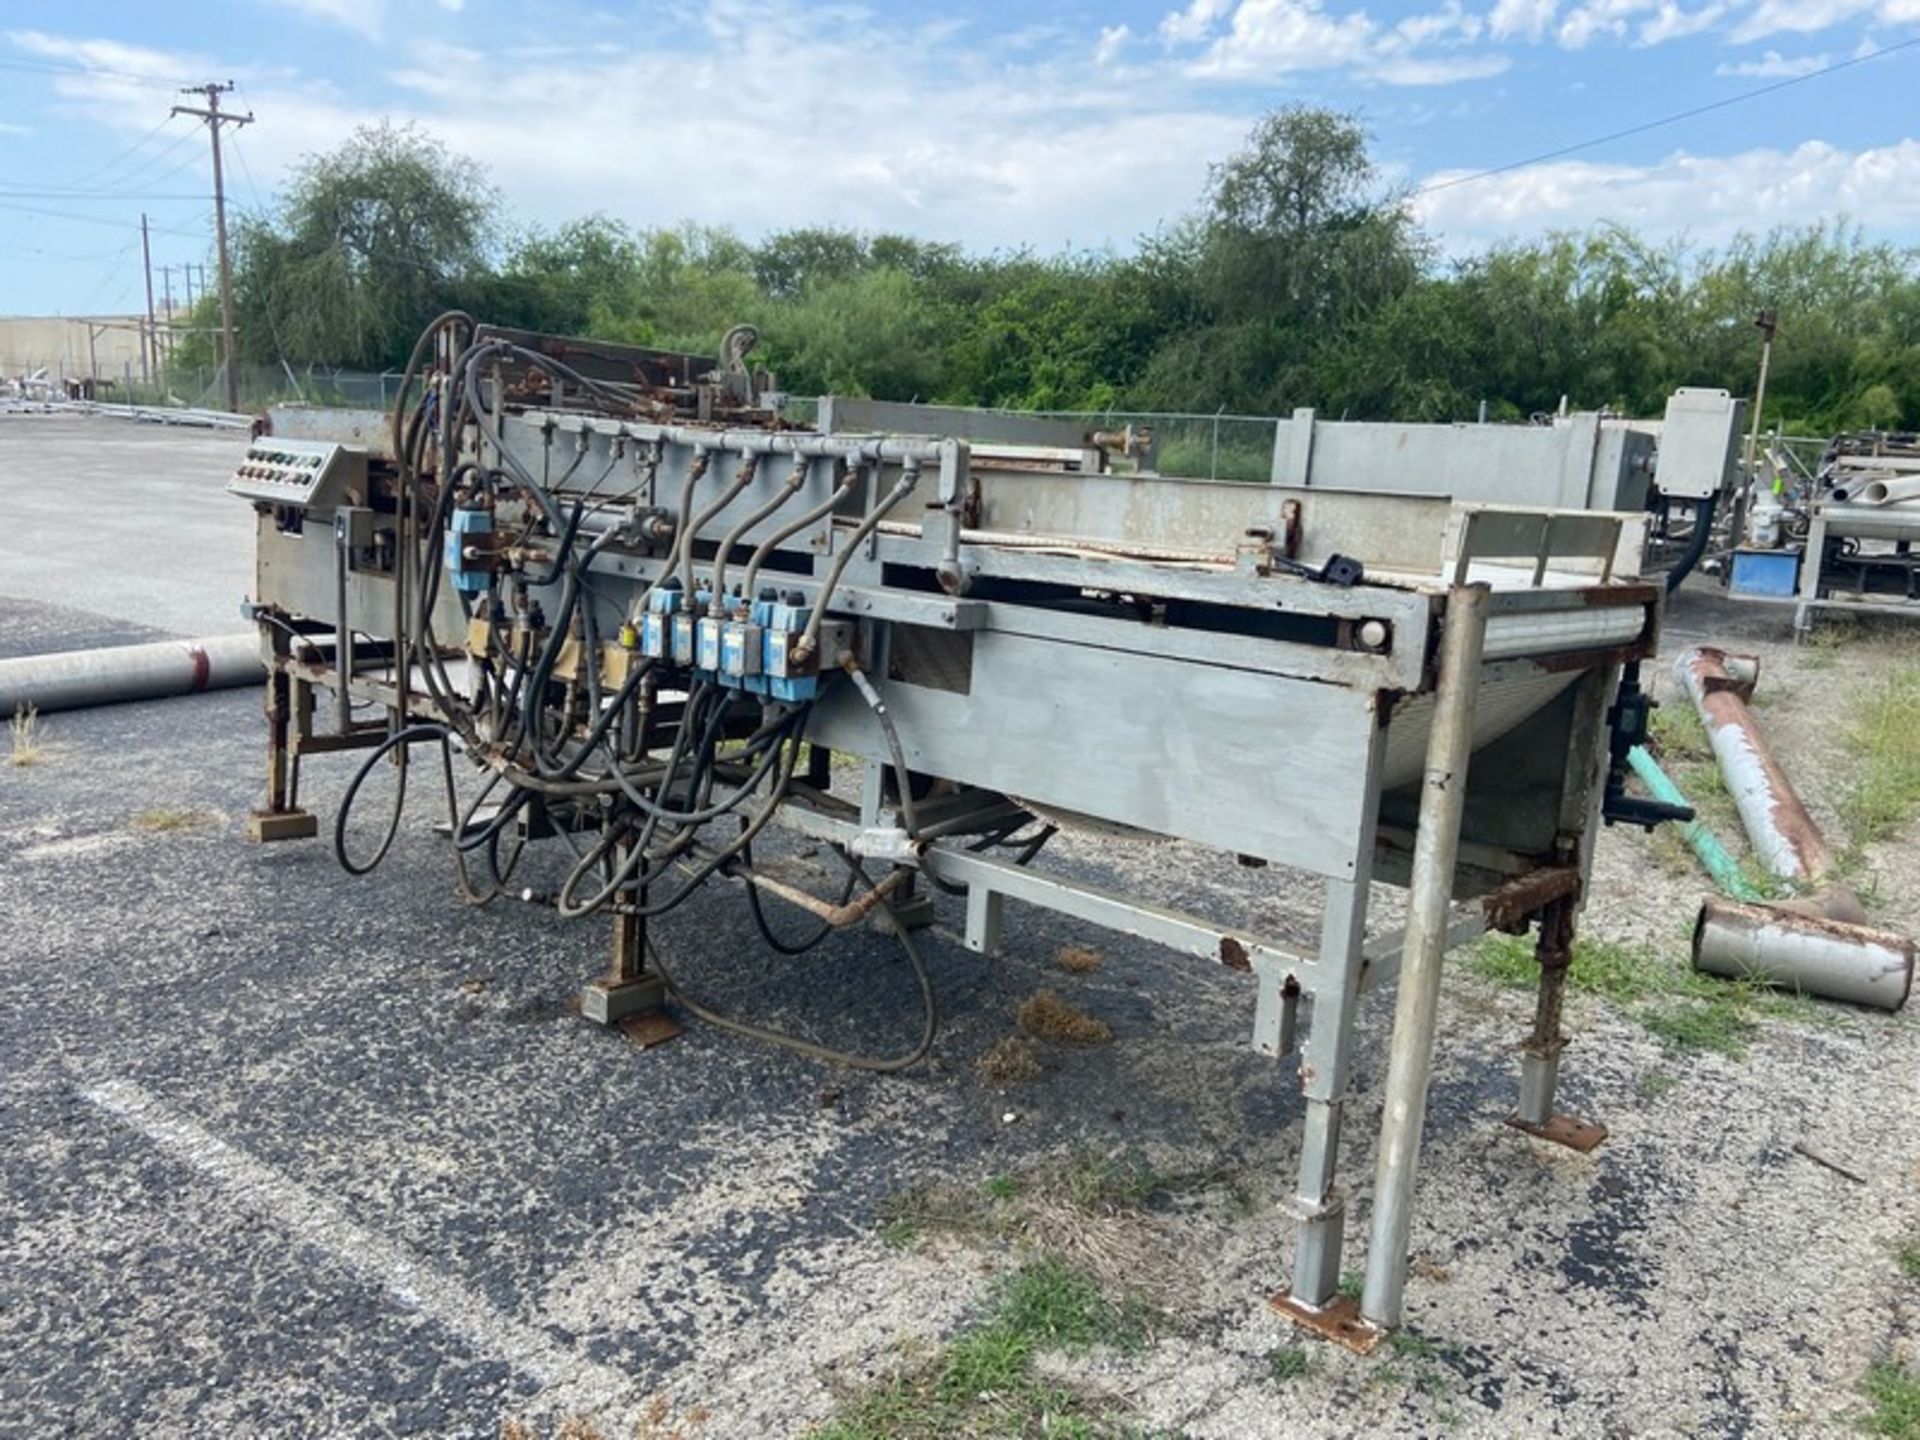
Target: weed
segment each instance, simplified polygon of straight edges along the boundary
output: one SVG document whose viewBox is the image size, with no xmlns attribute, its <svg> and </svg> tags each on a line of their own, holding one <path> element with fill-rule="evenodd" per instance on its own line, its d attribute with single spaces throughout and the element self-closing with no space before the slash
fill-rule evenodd
<svg viewBox="0 0 1920 1440">
<path fill-rule="evenodd" d="M 1022 1029 L 1039 1038 L 1072 1044 L 1097 1045 L 1111 1043 L 1114 1033 L 1108 1024 L 1069 1005 L 1051 990 L 1042 989 L 1020 1004 L 1016 1019 Z"/>
<path fill-rule="evenodd" d="M 1702 976 L 1689 967 L 1662 958 L 1651 947 L 1604 940 L 1577 939 L 1568 977 L 1569 989 L 1605 998 L 1626 1011 L 1667 1049 L 1683 1052 L 1707 1051 L 1739 1057 L 1757 1030 L 1756 1019 L 1804 1015 L 1808 1007 L 1793 997 L 1767 992 L 1763 987 Z M 1468 968 L 1484 979 L 1513 988 L 1531 989 L 1537 984 L 1538 970 L 1528 938 L 1489 934 L 1467 956 Z"/>
<path fill-rule="evenodd" d="M 1855 697 L 1851 708 L 1849 734 L 1858 767 L 1838 807 L 1856 847 L 1889 837 L 1920 809 L 1920 729 L 1912 719 L 1920 710 L 1920 663 L 1896 666 Z"/>
<path fill-rule="evenodd" d="M 1359 1272 L 1347 1271 L 1341 1274 L 1337 1283 L 1336 1292 L 1339 1296 L 1357 1300 L 1361 1298 L 1364 1288 L 1364 1278 Z"/>
<path fill-rule="evenodd" d="M 1862 1427 L 1866 1433 L 1895 1440 L 1920 1440 L 1920 1376 L 1893 1359 L 1884 1357 L 1870 1366 L 1863 1381 L 1862 1388 L 1871 1408 Z"/>
<path fill-rule="evenodd" d="M 1670 1092 L 1678 1083 L 1677 1077 L 1669 1073 L 1655 1070 L 1645 1072 L 1638 1077 L 1635 1083 L 1636 1093 L 1644 1100 L 1655 1100 Z"/>
<path fill-rule="evenodd" d="M 1060 949 L 1056 957 L 1059 967 L 1073 974 L 1089 974 L 1099 969 L 1103 959 L 1097 951 L 1081 946 L 1065 946 Z"/>
<path fill-rule="evenodd" d="M 1003 1038 L 975 1060 L 975 1071 L 981 1083 L 990 1087 L 1002 1087 L 1033 1080 L 1042 1073 L 1039 1054 L 1032 1042 L 1018 1035 L 1010 1035 Z"/>
<path fill-rule="evenodd" d="M 1268 1376 L 1277 1384 L 1285 1384 L 1310 1374 L 1313 1369 L 1313 1360 L 1308 1350 L 1301 1346 L 1278 1346 L 1267 1353 Z"/>
<path fill-rule="evenodd" d="M 1098 1344 L 1136 1344 L 1145 1335 L 1143 1310 L 1110 1300 L 1091 1276 L 1059 1261 L 1042 1258 L 1002 1278 L 990 1292 L 984 1314 L 931 1358 L 852 1398 L 835 1419 L 812 1431 L 812 1440 L 925 1440 L 954 1435 L 1040 1435 L 1065 1440 L 1088 1440 L 1117 1433 L 1110 1405 L 1035 1375 L 1035 1360 L 1044 1352 L 1078 1353 Z"/>
<path fill-rule="evenodd" d="M 1712 760 L 1711 744 L 1704 725 L 1691 703 L 1682 700 L 1657 706 L 1651 715 L 1650 730 L 1654 750 L 1663 763 L 1670 765 L 1682 761 Z"/>
<path fill-rule="evenodd" d="M 1638 1022 L 1664 1047 L 1676 1051 L 1711 1052 L 1736 1057 L 1744 1054 L 1746 1045 L 1759 1028 L 1741 1010 L 1737 1002 L 1727 999 L 1681 999 L 1672 1003 L 1648 1006 L 1637 1013 Z"/>
<path fill-rule="evenodd" d="M 38 738 L 38 710 L 34 705 L 28 704 L 16 709 L 9 722 L 11 746 L 10 751 L 10 764 L 17 767 L 36 765 L 45 755 Z"/>
<path fill-rule="evenodd" d="M 1897 1249 L 1895 1254 L 1896 1262 L 1903 1273 L 1910 1278 L 1920 1282 L 1920 1235 L 1916 1235 L 1903 1242 Z"/>
<path fill-rule="evenodd" d="M 205 812 L 189 808 L 173 808 L 162 807 L 148 809 L 135 813 L 130 822 L 132 829 L 153 833 L 169 833 L 194 828 L 208 822 L 210 818 Z"/>
<path fill-rule="evenodd" d="M 1008 1175 L 997 1175 L 988 1178 L 982 1185 L 984 1192 L 993 1199 L 1004 1201 L 1012 1200 L 1020 1194 L 1022 1186 L 1018 1178 Z"/>
</svg>

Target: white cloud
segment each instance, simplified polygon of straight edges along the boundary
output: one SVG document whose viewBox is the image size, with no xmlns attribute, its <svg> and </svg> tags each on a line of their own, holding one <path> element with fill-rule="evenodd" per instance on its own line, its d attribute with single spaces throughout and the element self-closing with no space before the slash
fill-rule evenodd
<svg viewBox="0 0 1920 1440">
<path fill-rule="evenodd" d="M 385 0 L 272 0 L 275 4 L 319 21 L 338 25 L 371 38 L 377 38 L 381 33 L 385 18 Z"/>
<path fill-rule="evenodd" d="M 1199 199 L 1209 164 L 1243 143 L 1258 109 L 1193 100 L 1190 85 L 1087 85 L 1083 49 L 1015 50 L 992 36 L 880 20 L 867 11 L 806 9 L 788 0 L 702 0 L 698 20 L 664 38 L 658 28 L 626 20 L 520 54 L 501 48 L 462 56 L 459 86 L 440 85 L 448 52 L 421 40 L 392 45 L 391 86 L 369 101 L 291 75 L 241 77 L 245 101 L 261 119 L 237 137 L 255 182 L 270 191 L 303 155 L 335 149 L 357 125 L 384 117 L 412 122 L 488 168 L 517 223 L 549 223 L 600 210 L 643 226 L 689 219 L 751 234 L 817 223 L 900 230 L 975 246 L 1122 246 Z M 149 128 L 154 99 L 122 106 L 102 76 L 73 75 L 74 98 L 97 120 Z M 226 75 L 227 63 L 155 53 L 142 58 L 145 69 Z"/>
<path fill-rule="evenodd" d="M 1093 59 L 1096 66 L 1111 65 L 1132 41 L 1130 27 L 1124 23 L 1115 26 L 1103 27 L 1093 52 Z"/>
<path fill-rule="evenodd" d="M 1191 0 L 1185 9 L 1170 13 L 1164 17 L 1158 28 L 1162 39 L 1170 45 L 1188 44 L 1202 39 L 1211 32 L 1219 20 L 1231 7 L 1231 0 Z"/>
<path fill-rule="evenodd" d="M 1262 80 L 1304 71 L 1349 70 L 1364 78 L 1394 85 L 1435 85 L 1495 75 L 1509 67 L 1509 58 L 1492 52 L 1469 53 L 1467 47 L 1480 37 L 1485 23 L 1478 13 L 1466 11 L 1459 0 L 1447 0 L 1439 10 L 1414 14 L 1384 30 L 1365 10 L 1330 11 L 1323 0 L 1239 0 L 1223 33 L 1216 29 L 1223 8 L 1214 0 L 1196 0 L 1185 10 L 1169 14 L 1161 24 L 1162 36 L 1212 37 L 1204 50 L 1187 65 L 1186 74 L 1203 79 Z M 1206 28 L 1196 31 L 1196 18 L 1204 7 L 1209 16 Z"/>
<path fill-rule="evenodd" d="M 1759 0 L 1753 9 L 1732 29 L 1731 38 L 1735 43 L 1744 43 L 1778 33 L 1815 33 L 1875 9 L 1876 0 Z"/>
<path fill-rule="evenodd" d="M 1652 46 L 1699 33 L 1715 24 L 1727 12 L 1728 6 L 1720 0 L 1713 0 L 1690 12 L 1671 0 L 1663 0 L 1654 16 L 1642 24 L 1636 38 L 1636 43 L 1642 46 Z"/>
<path fill-rule="evenodd" d="M 1852 152 L 1811 140 L 1790 151 L 1757 149 L 1726 156 L 1700 156 L 1679 152 L 1651 166 L 1631 166 L 1572 161 L 1544 164 L 1416 196 L 1415 211 L 1455 250 L 1470 250 L 1500 238 L 1537 235 L 1546 229 L 1618 221 L 1655 234 L 1685 233 L 1706 242 L 1722 241 L 1737 231 L 1802 222 L 1811 216 L 1845 215 L 1874 230 L 1909 231 L 1920 224 L 1920 139 Z M 1459 177 L 1460 171 L 1429 176 L 1428 186 Z"/>
<path fill-rule="evenodd" d="M 1825 53 L 1788 58 L 1773 50 L 1767 50 L 1760 59 L 1737 62 L 1723 62 L 1717 65 L 1714 72 L 1717 76 L 1765 79 L 1792 78 L 1808 75 L 1831 64 L 1831 57 Z"/>
<path fill-rule="evenodd" d="M 1497 0 L 1488 18 L 1489 31 L 1496 39 L 1520 36 L 1536 41 L 1541 38 L 1553 20 L 1558 8 L 1558 0 Z"/>
</svg>

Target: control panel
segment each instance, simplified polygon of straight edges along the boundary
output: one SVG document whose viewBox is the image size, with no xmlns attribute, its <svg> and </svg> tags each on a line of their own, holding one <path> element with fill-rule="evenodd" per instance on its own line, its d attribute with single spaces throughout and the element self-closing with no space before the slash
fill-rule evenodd
<svg viewBox="0 0 1920 1440">
<path fill-rule="evenodd" d="M 254 439 L 227 486 L 229 492 L 257 502 L 306 510 L 365 500 L 366 456 L 335 443 L 265 436 Z"/>
</svg>

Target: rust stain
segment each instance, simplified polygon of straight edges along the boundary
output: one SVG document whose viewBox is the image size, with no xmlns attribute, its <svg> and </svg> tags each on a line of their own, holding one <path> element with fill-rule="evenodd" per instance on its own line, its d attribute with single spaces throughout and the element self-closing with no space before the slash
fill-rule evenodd
<svg viewBox="0 0 1920 1440">
<path fill-rule="evenodd" d="M 1244 972 L 1251 970 L 1249 954 L 1243 943 L 1231 936 L 1223 936 L 1220 941 L 1219 950 L 1221 963 L 1231 969 Z"/>
</svg>

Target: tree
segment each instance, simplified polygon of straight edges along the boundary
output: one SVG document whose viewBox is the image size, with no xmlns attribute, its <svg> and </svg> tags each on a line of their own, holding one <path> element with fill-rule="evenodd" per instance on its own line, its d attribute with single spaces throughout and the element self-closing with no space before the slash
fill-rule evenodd
<svg viewBox="0 0 1920 1440">
<path fill-rule="evenodd" d="M 1386 190 L 1368 154 L 1366 133 L 1354 115 L 1293 105 L 1259 121 L 1245 148 L 1212 170 L 1204 211 L 1162 241 L 1162 259 L 1185 271 L 1200 323 L 1156 354 L 1140 393 L 1166 408 L 1212 410 L 1224 402 L 1230 409 L 1277 411 L 1325 400 L 1318 372 L 1322 345 L 1337 332 L 1363 323 L 1418 281 L 1431 250 L 1399 195 Z"/>
<path fill-rule="evenodd" d="M 479 167 L 416 129 L 383 122 L 358 129 L 337 151 L 307 158 L 296 170 L 278 213 L 246 217 L 237 236 L 236 299 L 239 350 L 244 360 L 268 364 L 281 357 L 374 370 L 401 363 L 422 327 L 484 276 L 498 198 Z"/>
</svg>

